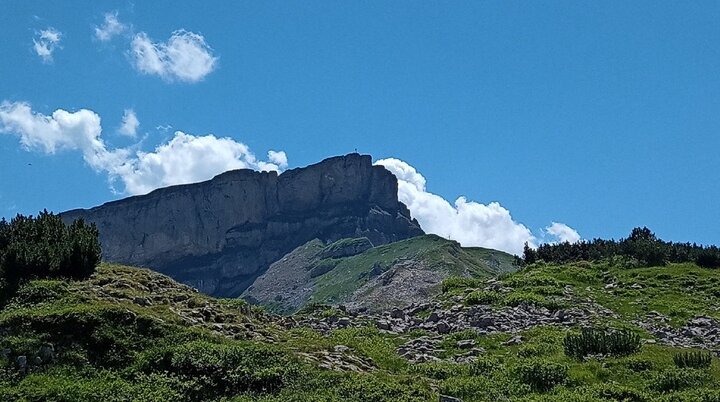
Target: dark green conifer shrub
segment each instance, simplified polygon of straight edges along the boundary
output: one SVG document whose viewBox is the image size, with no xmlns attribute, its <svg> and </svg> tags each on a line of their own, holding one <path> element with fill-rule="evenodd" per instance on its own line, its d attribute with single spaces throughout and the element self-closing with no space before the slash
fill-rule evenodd
<svg viewBox="0 0 720 402">
<path fill-rule="evenodd" d="M 675 364 L 678 368 L 709 368 L 712 362 L 712 357 L 710 352 L 696 351 L 686 351 L 677 353 L 673 356 L 673 360 Z"/>
<path fill-rule="evenodd" d="M 574 358 L 581 359 L 589 355 L 595 354 L 619 356 L 629 355 L 638 352 L 641 346 L 640 337 L 636 334 L 627 330 L 613 331 L 609 331 L 593 328 L 583 328 L 580 334 L 567 334 L 563 342 L 565 354 Z"/>
<path fill-rule="evenodd" d="M 101 253 L 97 229 L 94 224 L 87 225 L 81 218 L 67 226 L 58 216 L 43 210 L 37 217 L 18 215 L 10 222 L 0 221 L 0 274 L 2 285 L 2 296 L 6 296 L 22 281 L 29 279 L 63 278 L 80 279 L 89 277 L 95 270 L 100 261 Z"/>
</svg>

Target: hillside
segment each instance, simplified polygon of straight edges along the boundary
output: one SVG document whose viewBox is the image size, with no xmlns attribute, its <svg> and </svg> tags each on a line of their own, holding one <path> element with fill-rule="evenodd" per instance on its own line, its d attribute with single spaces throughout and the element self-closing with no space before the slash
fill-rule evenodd
<svg viewBox="0 0 720 402">
<path fill-rule="evenodd" d="M 367 238 L 345 239 L 326 245 L 318 240 L 312 241 L 296 249 L 271 265 L 267 272 L 256 280 L 243 296 L 253 303 L 260 304 L 275 312 L 292 313 L 310 303 L 343 304 L 354 310 L 369 310 L 376 311 L 428 300 L 439 294 L 441 282 L 451 276 L 464 277 L 489 277 L 518 268 L 512 255 L 491 249 L 461 247 L 458 243 L 432 235 L 424 235 L 373 248 Z"/>
<path fill-rule="evenodd" d="M 318 305 L 289 317 L 274 316 L 237 300 L 213 299 L 151 271 L 103 263 L 91 278 L 83 281 L 37 280 L 24 284 L 0 312 L 2 367 L 0 374 L 0 396 L 6 401 L 164 401 L 168 400 L 259 401 L 438 401 L 442 394 L 447 401 L 537 400 L 584 401 L 720 401 L 720 363 L 715 355 L 720 347 L 720 286 L 720 272 L 688 263 L 638 269 L 618 262 L 580 262 L 565 264 L 536 263 L 498 278 L 450 278 L 443 281 L 441 294 L 431 300 L 404 308 L 374 313 L 362 313 Z M 609 335 L 592 344 L 578 340 L 582 325 Z M 688 355 L 682 351 L 711 350 L 713 355 Z"/>
</svg>

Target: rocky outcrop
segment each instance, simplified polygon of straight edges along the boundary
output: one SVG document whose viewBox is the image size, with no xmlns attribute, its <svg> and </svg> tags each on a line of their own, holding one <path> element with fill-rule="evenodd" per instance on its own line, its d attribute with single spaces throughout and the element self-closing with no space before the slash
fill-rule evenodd
<svg viewBox="0 0 720 402">
<path fill-rule="evenodd" d="M 81 218 L 96 223 L 99 230 L 104 260 L 152 268 L 197 288 L 202 292 L 219 296 L 237 296 L 274 262 L 293 249 L 315 238 L 327 242 L 353 237 L 366 237 L 374 246 L 422 234 L 420 227 L 397 197 L 397 178 L 382 166 L 373 166 L 369 155 L 351 154 L 327 159 L 315 165 L 286 171 L 281 174 L 242 169 L 226 172 L 206 182 L 162 188 L 145 195 L 127 198 L 87 210 L 73 210 L 60 214 L 65 221 Z"/>
</svg>

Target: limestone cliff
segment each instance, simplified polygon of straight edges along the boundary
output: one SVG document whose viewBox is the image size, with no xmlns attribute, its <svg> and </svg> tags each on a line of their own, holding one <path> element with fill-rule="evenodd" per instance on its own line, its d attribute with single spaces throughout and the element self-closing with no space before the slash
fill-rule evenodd
<svg viewBox="0 0 720 402">
<path fill-rule="evenodd" d="M 330 158 L 311 166 L 286 171 L 279 175 L 274 172 L 258 172 L 244 169 L 225 172 L 206 182 L 168 187 L 156 190 L 146 195 L 130 197 L 87 210 L 73 210 L 60 214 L 64 220 L 69 221 L 81 217 L 98 225 L 104 260 L 148 267 L 167 274 L 206 293 L 221 296 L 237 296 L 274 262 L 295 248 L 315 238 L 328 242 L 350 237 L 367 237 L 375 246 L 422 234 L 420 227 L 397 197 L 397 181 L 394 175 L 381 166 L 373 166 L 369 155 L 351 154 Z"/>
</svg>

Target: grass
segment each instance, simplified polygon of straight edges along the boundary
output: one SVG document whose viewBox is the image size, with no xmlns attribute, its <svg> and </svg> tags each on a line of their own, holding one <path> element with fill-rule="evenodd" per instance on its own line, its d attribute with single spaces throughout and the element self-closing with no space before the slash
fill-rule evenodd
<svg viewBox="0 0 720 402">
<path fill-rule="evenodd" d="M 539 326 L 513 334 L 481 335 L 471 330 L 446 335 L 438 345 L 443 362 L 410 364 L 396 353 L 399 345 L 427 333 L 386 334 L 371 327 L 338 329 L 325 335 L 307 328 L 284 329 L 275 325 L 271 316 L 238 300 L 209 298 L 149 270 L 104 264 L 89 281 L 33 281 L 22 286 L 14 298 L 0 310 L 0 328 L 7 332 L 0 339 L 0 349 L 11 349 L 10 359 L 0 359 L 0 395 L 2 400 L 41 401 L 251 401 L 435 401 L 441 393 L 470 402 L 499 400 L 520 401 L 720 401 L 720 363 L 716 357 L 693 358 L 681 349 L 655 344 L 645 344 L 630 356 L 586 356 L 583 360 L 566 356 L 562 340 L 578 330 L 555 326 Z M 602 322 L 606 326 L 644 333 L 627 321 L 653 310 L 668 315 L 676 326 L 695 315 L 716 316 L 718 272 L 683 263 L 654 268 L 628 268 L 599 263 L 578 263 L 564 265 L 536 264 L 501 278 L 505 290 L 484 290 L 485 280 L 452 279 L 446 282 L 447 295 L 467 295 L 478 303 L 501 307 L 519 301 L 583 303 L 590 299 L 621 314 L 621 320 Z M 348 346 L 350 354 L 368 362 L 373 368 L 359 373 L 326 370 L 302 356 L 326 356 L 338 345 Z M 372 249 L 384 263 L 412 253 L 424 253 L 429 262 L 438 250 L 448 254 L 448 243 L 425 238 L 398 248 Z M 45 343 L 53 343 L 56 353 L 54 361 L 31 367 L 29 374 L 18 374 L 14 360 L 19 354 L 32 358 Z M 457 346 L 458 341 L 470 339 L 483 351 L 474 363 L 455 364 L 450 360 L 468 351 Z M 323 316 L 344 314 L 339 309 L 315 306 L 302 313 Z M 214 322 L 238 327 L 237 336 L 222 336 L 214 330 Z M 193 312 L 211 310 L 213 320 L 190 321 Z M 356 258 L 356 263 L 371 261 L 362 254 L 344 259 L 337 268 L 351 269 L 346 260 Z M 523 339 L 520 344 L 504 345 L 515 334 Z M 606 289 L 608 282 L 619 286 Z M 642 288 L 631 288 L 637 282 Z"/>
</svg>

